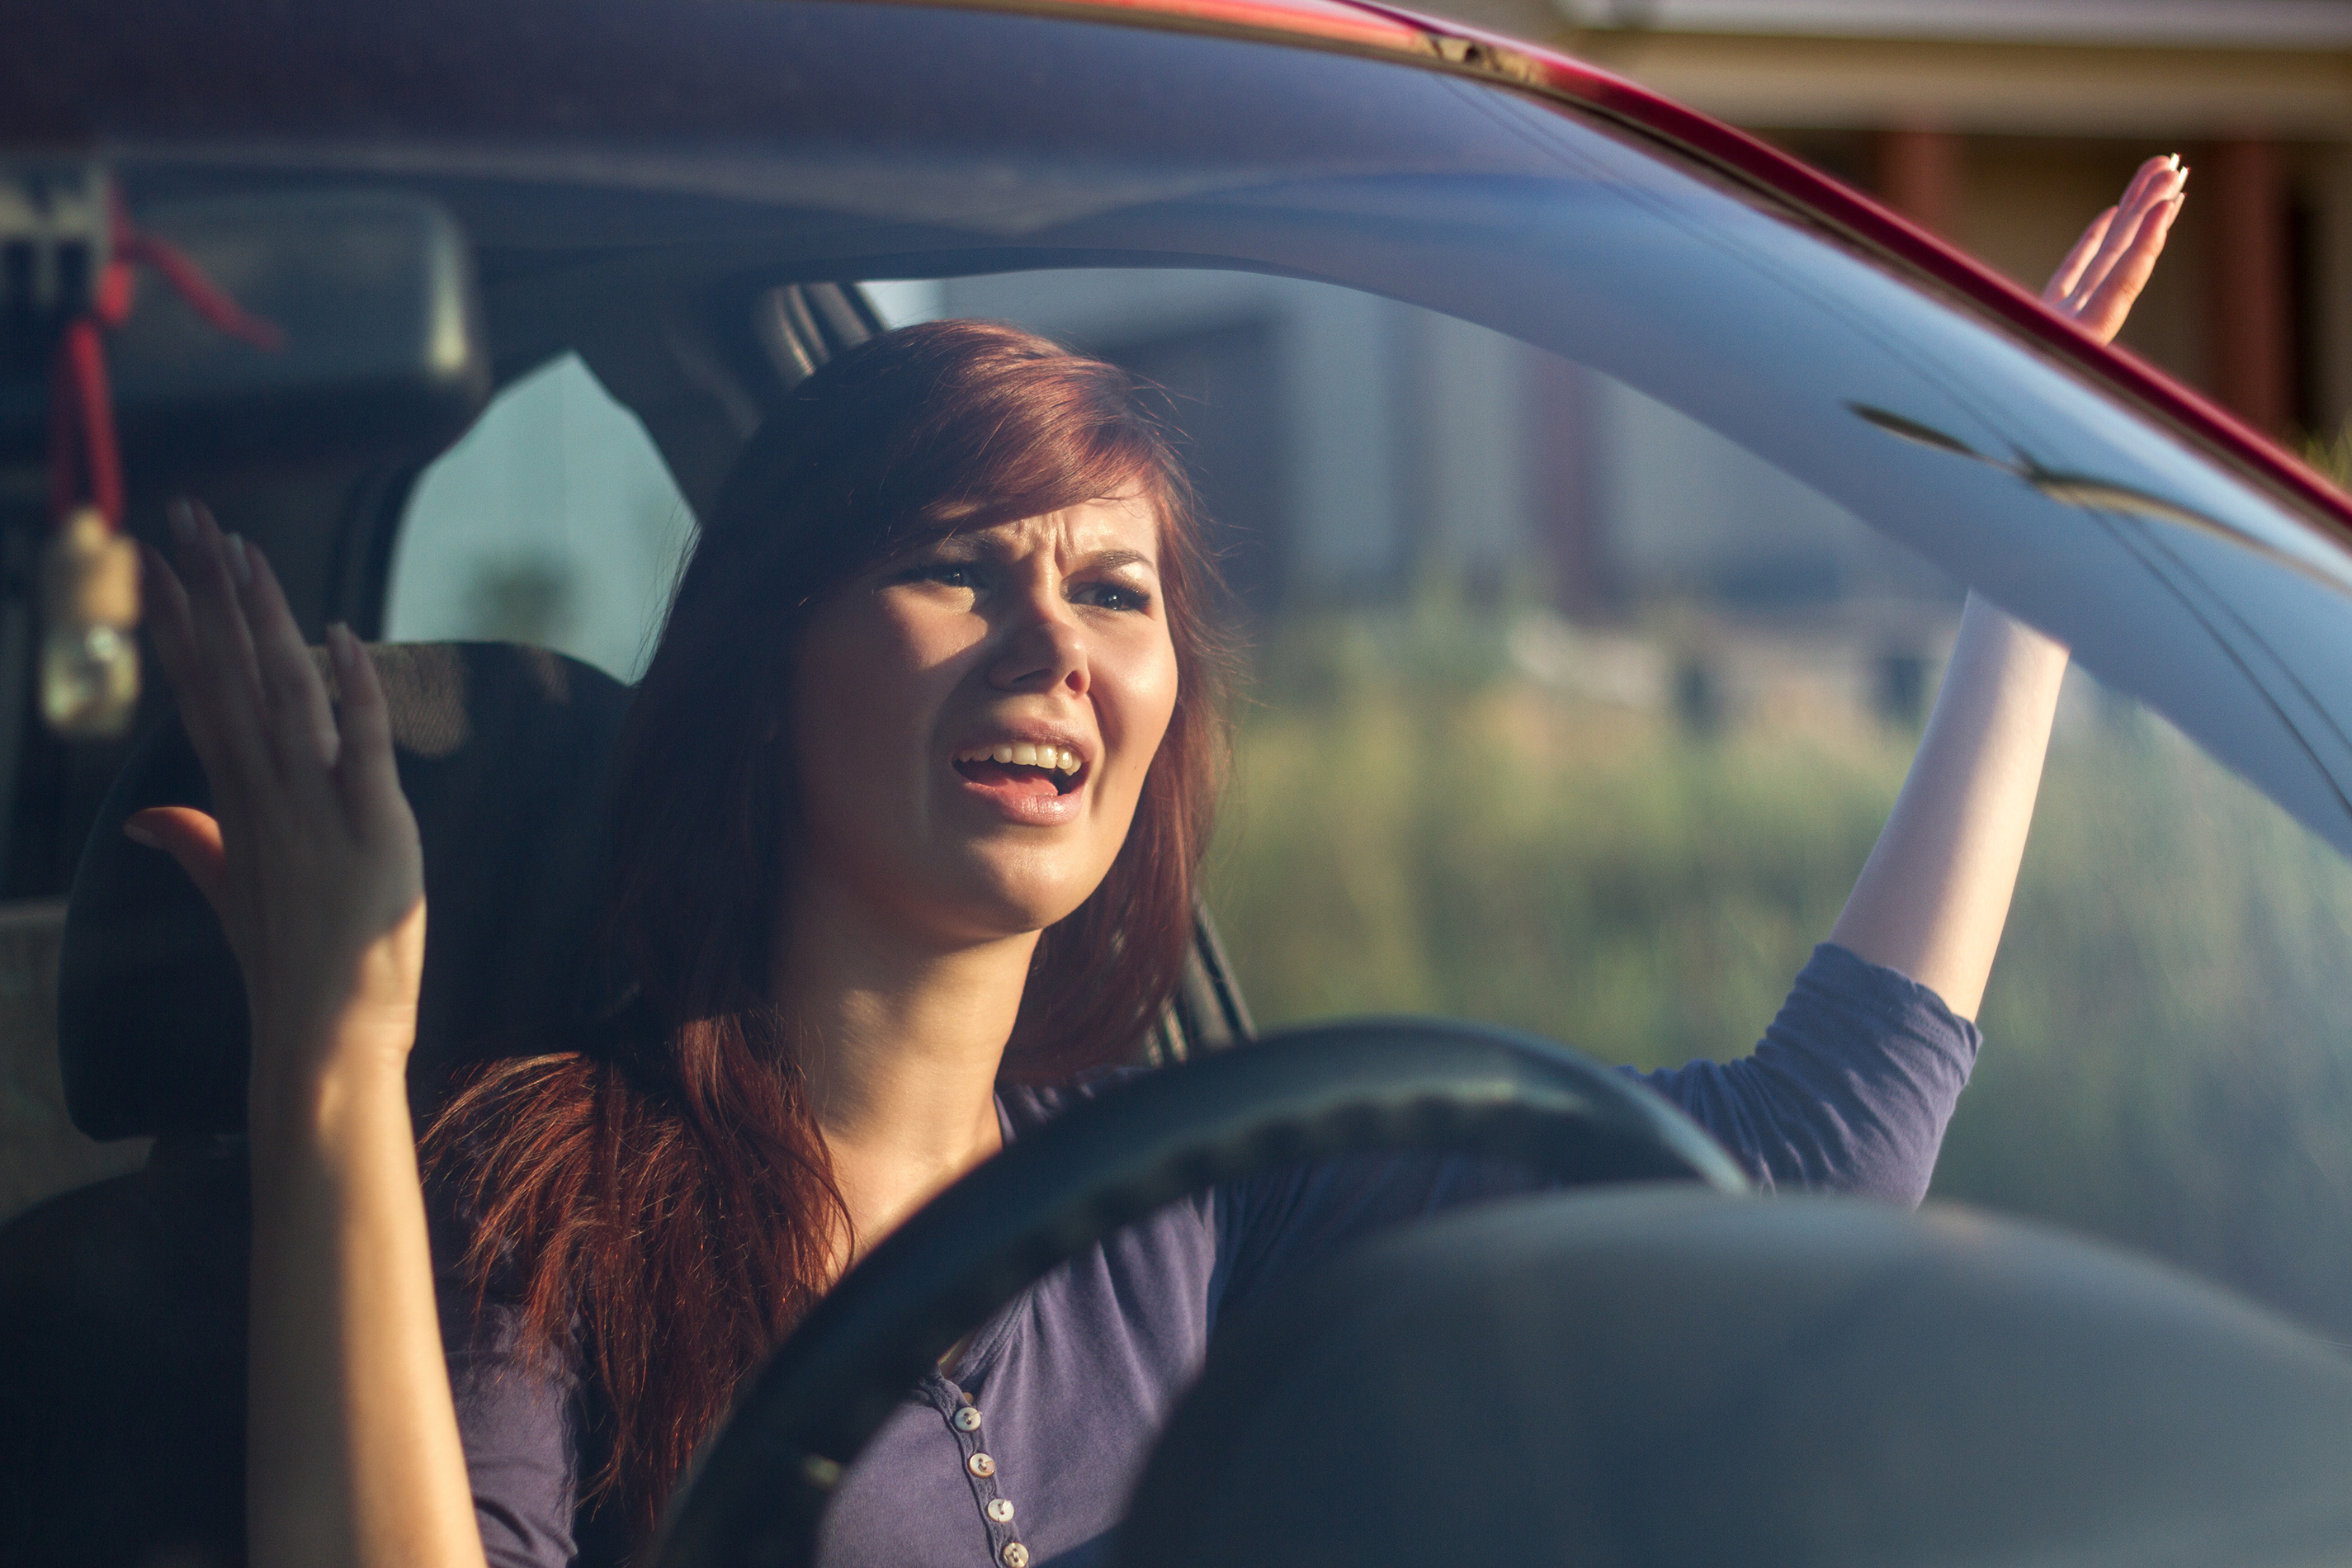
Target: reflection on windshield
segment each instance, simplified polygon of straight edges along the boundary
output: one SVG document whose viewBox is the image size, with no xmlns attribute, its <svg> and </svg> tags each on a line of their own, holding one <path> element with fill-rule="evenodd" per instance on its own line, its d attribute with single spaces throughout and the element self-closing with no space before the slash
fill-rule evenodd
<svg viewBox="0 0 2352 1568">
<path fill-rule="evenodd" d="M 2044 498 L 2082 510 L 2158 521 L 2217 535 L 2340 591 L 2352 585 L 2352 564 L 2335 552 L 2283 549 L 2264 537 L 2245 532 L 2216 518 L 2148 491 L 2092 476 L 2047 468 L 2022 454 L 2007 460 L 1978 451 L 1951 435 L 1891 411 L 1858 402 L 1848 405 L 1863 420 L 1895 436 L 2010 473 Z"/>
</svg>

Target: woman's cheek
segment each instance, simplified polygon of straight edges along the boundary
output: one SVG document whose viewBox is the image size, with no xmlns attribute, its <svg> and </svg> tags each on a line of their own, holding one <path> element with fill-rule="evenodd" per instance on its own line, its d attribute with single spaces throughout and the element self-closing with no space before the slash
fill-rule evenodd
<svg viewBox="0 0 2352 1568">
<path fill-rule="evenodd" d="M 1115 750 L 1120 761 L 1116 778 L 1121 811 L 1121 837 L 1139 800 L 1142 785 L 1171 721 L 1179 686 L 1172 647 L 1168 645 L 1163 633 L 1157 647 L 1141 649 L 1126 671 L 1120 688 L 1120 701 L 1107 725 L 1106 744 Z"/>
<path fill-rule="evenodd" d="M 1148 677 L 1142 681 L 1138 718 L 1142 761 L 1136 780 L 1139 791 L 1142 775 L 1166 737 L 1179 693 L 1179 677 L 1174 651 L 1164 626 L 1157 626 L 1159 635 L 1151 650 Z"/>
</svg>

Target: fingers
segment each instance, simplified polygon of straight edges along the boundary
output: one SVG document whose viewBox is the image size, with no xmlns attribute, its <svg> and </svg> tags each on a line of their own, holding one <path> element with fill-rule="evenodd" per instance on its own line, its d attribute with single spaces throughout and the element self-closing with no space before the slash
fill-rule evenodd
<svg viewBox="0 0 2352 1568">
<path fill-rule="evenodd" d="M 152 807 L 132 814 L 125 822 L 122 832 L 134 842 L 170 855 L 185 871 L 226 924 L 228 913 L 226 904 L 227 869 L 221 826 L 215 817 L 189 806 Z"/>
<path fill-rule="evenodd" d="M 279 584 L 258 547 L 223 532 L 201 505 L 175 501 L 171 515 L 185 579 L 151 554 L 147 562 L 158 607 L 153 627 L 157 648 L 208 773 L 248 783 L 269 779 L 323 786 L 340 744 L 329 698 Z"/>
<path fill-rule="evenodd" d="M 2045 302 L 2055 304 L 2063 302 L 2074 289 L 2094 256 L 2099 248 L 2119 208 L 2111 205 L 2095 216 L 2052 277 L 2042 296 Z"/>
<path fill-rule="evenodd" d="M 2068 291 L 2068 305 L 2078 306 L 2082 298 L 2102 282 L 2146 211 L 2156 181 L 2168 173 L 2168 160 L 2151 160 L 2137 171 L 2114 210 L 2115 216 L 2106 226 L 2103 238 Z"/>
<path fill-rule="evenodd" d="M 172 517 L 186 579 L 150 551 L 146 557 L 152 591 L 151 633 L 224 815 L 244 824 L 247 812 L 269 801 L 338 801 L 347 828 L 363 839 L 407 817 L 394 764 L 388 710 L 373 665 L 347 627 L 331 626 L 327 640 L 343 700 L 338 715 L 276 577 L 258 548 L 222 534 L 203 508 L 182 503 Z"/>
<path fill-rule="evenodd" d="M 251 569 L 241 595 L 255 651 L 269 729 L 282 766 L 298 774 L 309 771 L 308 763 L 326 771 L 334 767 L 339 751 L 338 729 L 322 681 L 271 568 L 257 546 L 247 545 L 244 551 Z"/>
<path fill-rule="evenodd" d="M 213 683 L 223 694 L 240 693 L 250 701 L 258 693 L 258 671 L 240 599 L 241 585 L 250 579 L 250 561 L 242 541 L 223 532 L 206 507 L 185 500 L 173 504 L 171 525 L 179 548 L 178 565 L 188 593 L 196 643 Z"/>
<path fill-rule="evenodd" d="M 168 514 L 177 548 L 178 572 L 158 572 L 167 613 L 155 618 L 156 641 L 191 733 L 215 788 L 238 786 L 267 777 L 272 770 L 262 720 L 258 669 L 237 592 L 236 575 L 249 572 L 249 560 L 219 530 L 207 510 L 186 501 L 176 501 Z"/>
<path fill-rule="evenodd" d="M 199 733 L 206 715 L 202 711 L 202 659 L 195 644 L 190 598 L 179 576 L 155 549 L 142 546 L 144 620 L 167 679 L 179 700 L 184 721 L 202 756 L 206 753 L 206 737 Z"/>
<path fill-rule="evenodd" d="M 2107 275 L 2082 300 L 2075 311 L 2076 322 L 2086 331 L 2105 342 L 2113 341 L 2153 271 L 2181 203 L 2177 195 L 2147 212 Z"/>
<path fill-rule="evenodd" d="M 2152 268 L 2155 252 L 2141 248 L 2152 241 L 2158 252 L 2169 224 L 2169 212 L 2176 211 L 2188 173 L 2175 154 L 2147 160 L 2134 175 L 2088 259 L 2076 270 L 2054 302 L 2063 311 L 2082 321 L 2088 302 L 2106 290 L 2108 306 L 2112 306 L 2118 291 L 2109 290 L 2110 280 L 2128 263 L 2138 269 L 2138 281 L 2120 292 L 2124 312 Z M 2122 312 L 2106 309 L 2102 315 L 2114 318 L 2103 325 L 2108 338 L 2122 321 Z M 2149 221 L 2161 214 L 2163 222 L 2152 229 Z M 2071 252 L 2062 275 L 2073 265 L 2075 257 Z M 2085 321 L 2085 329 L 2097 333 L 2101 329 Z"/>
<path fill-rule="evenodd" d="M 2176 171 L 2177 159 L 2169 155 L 2147 161 L 2134 174 L 2115 209 L 2117 217 L 2109 226 L 2103 242 L 2084 268 L 2073 291 L 2078 296 L 2085 287 L 2095 287 L 2151 202 L 2169 193 L 2169 183 Z"/>
<path fill-rule="evenodd" d="M 328 628 L 328 643 L 341 695 L 341 752 L 335 770 L 345 807 L 355 828 L 365 836 L 407 810 L 397 776 L 387 705 L 373 663 L 349 628 L 338 623 Z"/>
</svg>

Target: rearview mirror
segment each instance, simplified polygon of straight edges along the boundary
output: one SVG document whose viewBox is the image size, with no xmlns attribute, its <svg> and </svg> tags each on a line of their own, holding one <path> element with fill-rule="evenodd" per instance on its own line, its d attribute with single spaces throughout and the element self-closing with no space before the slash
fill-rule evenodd
<svg viewBox="0 0 2352 1568">
<path fill-rule="evenodd" d="M 455 437 L 478 411 L 489 386 L 467 243 L 453 217 L 437 203 L 417 195 L 372 191 L 312 191 L 154 204 L 134 215 L 141 229 L 178 247 L 224 294 L 278 330 L 283 344 L 267 350 L 216 331 L 158 277 L 142 278 L 133 310 L 106 342 L 123 461 L 134 481 L 167 482 L 236 468 L 374 456 L 426 456 Z M 40 462 L 48 433 L 46 365 L 12 363 L 0 379 L 0 466 Z"/>
</svg>

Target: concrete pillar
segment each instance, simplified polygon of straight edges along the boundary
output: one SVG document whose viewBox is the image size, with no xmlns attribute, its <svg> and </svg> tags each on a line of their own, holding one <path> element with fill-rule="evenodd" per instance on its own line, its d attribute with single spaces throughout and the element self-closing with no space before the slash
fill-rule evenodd
<svg viewBox="0 0 2352 1568">
<path fill-rule="evenodd" d="M 2191 188 L 2207 205 L 2210 241 L 2208 321 L 2214 395 L 2254 426 L 2278 435 L 2287 432 L 2295 413 L 2287 184 L 2281 149 L 2268 139 L 2241 138 L 2217 143 L 2195 164 Z"/>
<path fill-rule="evenodd" d="M 1885 130 L 1878 134 L 1874 152 L 1874 183 L 1879 199 L 1910 220 L 1946 239 L 1956 238 L 1959 223 L 1963 148 L 1959 136 L 1948 132 L 1919 128 Z"/>
<path fill-rule="evenodd" d="M 1525 363 L 1526 447 L 1529 499 L 1535 523 L 1550 560 L 1555 604 L 1569 615 L 1589 617 L 1606 607 L 1613 589 L 1602 513 L 1601 465 L 1606 455 L 1595 429 L 1598 415 L 1597 372 L 1555 354 L 1531 350 Z"/>
<path fill-rule="evenodd" d="M 1403 446 L 1416 479 L 1413 496 L 1420 564 L 1442 562 L 1478 591 L 1499 588 L 1529 565 L 1535 544 L 1523 382 L 1525 361 L 1538 352 L 1489 330 L 1432 311 L 1412 317 L 1412 362 L 1405 381 L 1415 392 L 1414 430 Z"/>
<path fill-rule="evenodd" d="M 1413 542 L 1407 505 L 1412 477 L 1403 457 L 1412 439 L 1412 402 L 1401 341 L 1410 339 L 1410 308 L 1370 295 L 1334 288 L 1300 293 L 1297 309 L 1282 321 L 1280 346 L 1286 423 L 1293 435 L 1291 474 L 1296 512 L 1283 580 L 1313 598 L 1401 585 L 1410 566 Z"/>
</svg>

